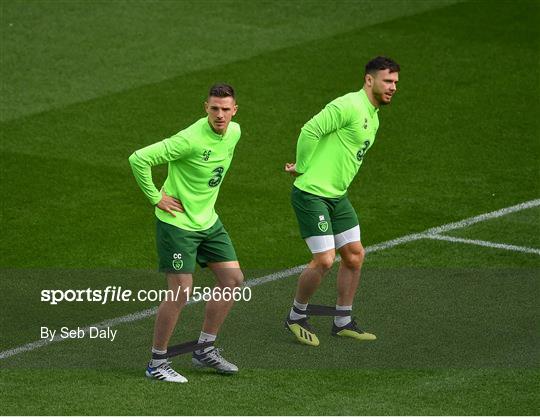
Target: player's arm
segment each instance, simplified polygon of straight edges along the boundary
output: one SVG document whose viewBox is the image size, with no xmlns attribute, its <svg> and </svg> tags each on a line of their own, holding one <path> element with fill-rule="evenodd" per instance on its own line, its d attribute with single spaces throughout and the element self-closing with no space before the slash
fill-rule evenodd
<svg viewBox="0 0 540 418">
<path fill-rule="evenodd" d="M 298 138 L 297 145 L 295 172 L 301 174 L 305 172 L 307 168 L 319 141 L 322 137 L 343 127 L 347 126 L 350 122 L 350 109 L 342 98 L 338 98 L 330 103 L 322 110 L 305 124 L 302 129 Z"/>
<path fill-rule="evenodd" d="M 189 141 L 182 137 L 180 133 L 171 137 L 136 151 L 128 158 L 137 183 L 152 205 L 156 205 L 161 209 L 175 216 L 174 211 L 184 211 L 183 206 L 179 200 L 159 191 L 154 184 L 152 177 L 151 167 L 179 159 L 189 154 L 191 150 L 191 145 Z"/>
</svg>

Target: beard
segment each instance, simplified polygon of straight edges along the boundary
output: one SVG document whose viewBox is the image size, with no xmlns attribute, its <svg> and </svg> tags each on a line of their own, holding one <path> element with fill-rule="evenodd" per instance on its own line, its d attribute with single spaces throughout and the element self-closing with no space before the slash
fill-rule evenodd
<svg viewBox="0 0 540 418">
<path fill-rule="evenodd" d="M 390 95 L 390 99 L 388 100 L 385 99 L 385 94 L 383 93 L 375 93 L 374 91 L 373 96 L 381 106 L 384 106 L 390 104 L 392 95 L 391 97 Z"/>
</svg>

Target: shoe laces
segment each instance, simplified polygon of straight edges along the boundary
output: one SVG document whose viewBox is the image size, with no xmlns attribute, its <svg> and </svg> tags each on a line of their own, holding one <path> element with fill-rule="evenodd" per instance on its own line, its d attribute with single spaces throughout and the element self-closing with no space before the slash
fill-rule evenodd
<svg viewBox="0 0 540 418">
<path fill-rule="evenodd" d="M 358 325 L 356 321 L 356 317 L 352 317 L 351 322 L 348 324 L 348 328 L 352 329 L 356 331 L 359 331 L 360 333 L 364 333 L 364 331 L 358 327 Z"/>
<path fill-rule="evenodd" d="M 221 354 L 223 352 L 223 348 L 218 347 L 214 347 L 214 349 L 209 352 L 205 354 L 213 359 L 218 361 L 224 364 L 231 365 L 233 364 L 229 362 L 225 359 L 223 357 Z"/>
<path fill-rule="evenodd" d="M 161 368 L 172 376 L 176 377 L 179 376 L 181 376 L 169 365 L 173 363 L 170 361 L 166 361 L 166 362 L 160 365 L 159 368 Z"/>
<path fill-rule="evenodd" d="M 221 353 L 223 350 L 222 348 L 218 347 L 214 347 L 213 349 L 206 353 L 203 353 L 217 360 L 224 360 L 221 354 Z"/>
<path fill-rule="evenodd" d="M 309 323 L 308 322 L 308 317 L 307 317 L 294 321 L 297 323 L 312 333 L 313 333 L 313 329 Z"/>
</svg>

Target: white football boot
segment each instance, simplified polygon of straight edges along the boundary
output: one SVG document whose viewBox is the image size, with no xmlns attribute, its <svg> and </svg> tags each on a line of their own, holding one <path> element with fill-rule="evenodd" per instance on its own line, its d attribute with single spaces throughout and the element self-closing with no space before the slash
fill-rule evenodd
<svg viewBox="0 0 540 418">
<path fill-rule="evenodd" d="M 181 383 L 185 383 L 189 381 L 183 376 L 170 367 L 171 362 L 167 361 L 156 367 L 151 367 L 149 362 L 146 371 L 146 376 L 150 378 L 168 382 Z"/>
<path fill-rule="evenodd" d="M 219 372 L 224 373 L 234 373 L 238 372 L 238 367 L 230 362 L 226 360 L 222 357 L 220 353 L 223 349 L 214 347 L 208 351 L 201 354 L 193 353 L 192 360 L 192 364 L 196 367 L 207 367 L 215 369 Z"/>
</svg>

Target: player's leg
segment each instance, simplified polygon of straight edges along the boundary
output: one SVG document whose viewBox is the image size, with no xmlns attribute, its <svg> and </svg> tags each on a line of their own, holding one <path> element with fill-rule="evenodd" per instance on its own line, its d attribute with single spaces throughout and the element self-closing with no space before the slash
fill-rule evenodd
<svg viewBox="0 0 540 418">
<path fill-rule="evenodd" d="M 308 265 L 302 272 L 299 277 L 293 305 L 285 322 L 285 326 L 294 334 L 298 341 L 306 345 L 319 346 L 319 340 L 313 328 L 308 321 L 309 319 L 305 312 L 311 297 L 317 290 L 324 276 L 331 268 L 333 264 L 335 256 L 335 252 L 333 248 L 319 253 L 314 253 L 311 261 Z"/>
<path fill-rule="evenodd" d="M 212 297 L 206 305 L 205 312 L 205 317 L 202 330 L 206 333 L 216 335 L 228 314 L 234 302 L 232 295 L 233 290 L 242 285 L 244 277 L 239 265 L 238 261 L 228 261 L 226 262 L 207 263 L 209 267 L 215 275 L 217 280 L 216 287 L 220 291 L 216 292 L 219 296 L 216 298 Z"/>
<path fill-rule="evenodd" d="M 170 382 L 183 383 L 187 382 L 187 379 L 172 369 L 166 355 L 169 341 L 178 320 L 179 315 L 187 300 L 187 295 L 192 286 L 192 274 L 173 274 L 167 273 L 167 278 L 169 294 L 160 304 L 155 320 L 152 353 L 152 358 L 147 367 L 146 373 L 147 377 Z M 178 297 L 171 297 L 170 295 L 178 295 Z"/>
<path fill-rule="evenodd" d="M 157 312 L 154 329 L 153 348 L 157 350 L 166 352 L 169 342 L 171 336 L 177 323 L 180 312 L 187 302 L 187 296 L 191 290 L 193 279 L 191 274 L 180 274 L 166 273 L 168 285 L 169 293 L 173 295 L 178 295 L 178 298 L 168 296 L 161 302 Z"/>
<path fill-rule="evenodd" d="M 228 234 L 219 220 L 210 230 L 207 236 L 198 249 L 198 261 L 201 266 L 209 266 L 216 278 L 216 285 L 212 292 L 212 296 L 206 304 L 204 321 L 198 342 L 211 342 L 215 341 L 221 326 L 225 320 L 234 302 L 233 291 L 242 285 L 244 278 L 232 243 Z M 198 367 L 210 367 L 224 373 L 234 373 L 238 371 L 238 367 L 232 363 L 224 359 L 217 347 L 211 346 L 193 353 L 192 364 Z"/>
<path fill-rule="evenodd" d="M 328 203 L 324 198 L 307 193 L 293 187 L 291 199 L 300 228 L 300 232 L 312 254 L 312 259 L 306 268 L 301 273 L 298 281 L 293 305 L 285 322 L 285 326 L 293 333 L 299 342 L 307 345 L 318 346 L 319 341 L 313 329 L 308 322 L 308 317 L 305 312 L 309 301 L 320 285 L 322 279 L 331 268 L 335 259 L 334 241 Z"/>
<path fill-rule="evenodd" d="M 365 251 L 360 241 L 358 240 L 340 246 L 338 250 L 341 257 L 341 261 L 339 267 L 337 279 L 337 290 L 338 294 L 337 299 L 337 305 L 344 306 L 349 306 L 353 304 L 354 298 L 359 284 L 361 269 L 364 259 Z"/>
<path fill-rule="evenodd" d="M 365 256 L 365 251 L 361 243 L 360 234 L 360 229 L 357 216 L 347 197 L 343 197 L 335 207 L 332 220 L 336 233 L 334 237 L 336 246 L 341 258 L 337 279 L 337 297 L 336 310 L 352 311 L 353 304 L 360 280 L 361 270 Z M 352 337 L 361 340 L 374 340 L 376 337 L 372 334 L 362 331 L 351 316 L 335 316 L 332 328 L 332 335 Z"/>
<path fill-rule="evenodd" d="M 335 251 L 333 247 L 321 252 L 312 253 L 312 259 L 306 268 L 302 272 L 299 277 L 295 297 L 296 301 L 301 304 L 308 304 L 311 297 L 319 287 L 323 277 L 332 267 L 335 257 Z M 311 237 L 306 240 L 307 241 L 312 238 L 316 239 L 320 237 Z M 331 245 L 329 239 L 327 248 Z"/>
<path fill-rule="evenodd" d="M 178 320 L 179 315 L 187 300 L 187 296 L 191 289 L 193 280 L 192 276 L 195 266 L 195 258 L 198 241 L 197 233 L 186 231 L 158 220 L 157 225 L 157 246 L 159 258 L 159 269 L 166 273 L 169 291 L 166 298 L 160 304 L 155 320 L 152 353 L 152 358 L 147 367 L 146 376 L 165 381 L 183 383 L 188 380 L 172 369 L 166 355 L 169 341 Z"/>
</svg>

